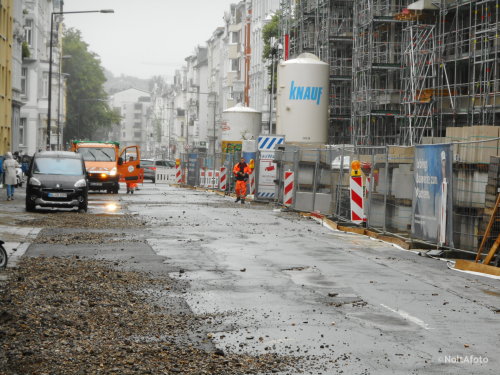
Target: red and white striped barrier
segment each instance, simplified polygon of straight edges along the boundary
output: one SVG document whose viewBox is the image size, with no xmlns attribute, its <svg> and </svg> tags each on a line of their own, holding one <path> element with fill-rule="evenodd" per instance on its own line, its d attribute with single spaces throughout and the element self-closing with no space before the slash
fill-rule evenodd
<svg viewBox="0 0 500 375">
<path fill-rule="evenodd" d="M 290 171 L 286 171 L 285 173 L 284 188 L 284 196 L 283 203 L 285 206 L 289 206 L 293 205 L 294 182 L 294 172 Z"/>
<path fill-rule="evenodd" d="M 200 175 L 199 186 L 204 187 L 206 183 L 206 174 L 205 170 L 200 170 Z"/>
<path fill-rule="evenodd" d="M 220 170 L 219 189 L 224 191 L 226 190 L 227 178 L 227 168 L 223 167 L 221 167 Z"/>
<path fill-rule="evenodd" d="M 181 167 L 180 163 L 178 164 L 176 164 L 175 179 L 175 180 L 177 184 L 181 184 L 182 182 L 182 176 Z"/>
<path fill-rule="evenodd" d="M 364 213 L 363 202 L 363 183 L 362 176 L 351 176 L 350 179 L 351 217 L 351 221 L 355 223 L 360 224 L 366 220 Z"/>
<path fill-rule="evenodd" d="M 250 195 L 254 195 L 255 193 L 255 171 L 251 171 L 253 172 L 249 175 L 249 193 Z"/>
</svg>

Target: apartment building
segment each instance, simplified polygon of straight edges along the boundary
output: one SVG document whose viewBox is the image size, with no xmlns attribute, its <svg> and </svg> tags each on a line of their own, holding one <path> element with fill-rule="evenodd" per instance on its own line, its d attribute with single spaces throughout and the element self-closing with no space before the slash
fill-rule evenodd
<svg viewBox="0 0 500 375">
<path fill-rule="evenodd" d="M 268 69 L 271 60 L 265 60 L 263 54 L 264 45 L 263 36 L 263 28 L 271 20 L 273 15 L 280 9 L 280 0 L 252 0 L 251 5 L 250 54 L 249 63 L 249 101 L 248 105 L 262 113 L 262 129 L 268 131 L 269 124 L 270 104 L 272 97 L 269 90 L 270 80 Z M 275 121 L 273 115 L 273 123 Z"/>
<path fill-rule="evenodd" d="M 54 16 L 52 55 L 53 53 L 52 68 L 52 114 L 50 127 L 47 122 L 49 79 L 50 29 L 52 13 L 62 11 L 63 1 L 59 0 L 48 1 L 44 0 L 24 0 L 22 12 L 24 29 L 24 53 L 21 71 L 20 96 L 24 104 L 21 109 L 19 128 L 19 151 L 30 154 L 47 147 L 47 139 L 50 139 L 50 148 L 55 149 L 61 147 L 64 116 L 65 110 L 61 107 L 65 96 L 64 81 L 61 75 L 61 40 L 62 17 Z M 50 138 L 46 137 L 48 129 L 50 133 Z"/>
<path fill-rule="evenodd" d="M 0 97 L 0 154 L 4 154 L 8 151 L 12 151 L 11 146 L 12 104 L 12 53 L 13 25 L 14 9 L 12 0 L 2 1 L 0 8 Z"/>
<path fill-rule="evenodd" d="M 151 96 L 149 92 L 132 88 L 115 93 L 110 99 L 111 107 L 118 111 L 122 118 L 121 123 L 115 126 L 109 137 L 113 137 L 112 140 L 119 141 L 122 146 L 139 145 L 143 156 L 153 156 L 154 152 L 154 145 L 150 142 L 155 139 L 152 124 Z"/>
</svg>

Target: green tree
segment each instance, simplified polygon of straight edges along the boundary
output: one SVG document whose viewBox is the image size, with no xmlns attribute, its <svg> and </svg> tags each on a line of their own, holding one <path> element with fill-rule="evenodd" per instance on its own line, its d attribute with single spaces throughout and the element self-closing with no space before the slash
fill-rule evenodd
<svg viewBox="0 0 500 375">
<path fill-rule="evenodd" d="M 71 57 L 63 60 L 62 70 L 67 76 L 67 113 L 66 126 L 64 130 L 64 142 L 66 143 L 73 139 L 81 139 L 98 140 L 93 138 L 97 131 L 107 129 L 120 122 L 120 115 L 109 107 L 108 100 L 108 94 L 104 91 L 105 75 L 99 57 L 94 53 L 88 50 L 88 44 L 83 41 L 80 31 L 70 28 L 64 32 L 63 43 L 63 54 Z"/>
<path fill-rule="evenodd" d="M 265 25 L 262 32 L 264 44 L 262 57 L 264 61 L 268 61 L 272 62 L 273 54 L 275 59 L 277 52 L 275 46 L 272 46 L 272 40 L 277 40 L 279 36 L 279 29 L 281 14 L 278 12 L 274 14 L 270 22 Z M 276 91 L 276 84 L 277 76 L 276 72 L 277 68 L 277 63 L 274 64 L 274 72 L 272 72 L 273 64 L 271 63 L 268 68 L 268 73 L 270 77 L 274 76 L 274 94 Z M 269 84 L 268 91 L 271 92 L 271 84 Z"/>
</svg>

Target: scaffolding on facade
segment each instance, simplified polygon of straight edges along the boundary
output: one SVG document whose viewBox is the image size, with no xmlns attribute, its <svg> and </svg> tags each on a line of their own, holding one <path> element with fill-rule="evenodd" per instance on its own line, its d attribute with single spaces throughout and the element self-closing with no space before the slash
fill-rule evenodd
<svg viewBox="0 0 500 375">
<path fill-rule="evenodd" d="M 426 141 L 427 137 L 446 137 L 446 128 L 479 125 L 499 125 L 500 116 L 500 0 L 355 0 L 282 0 L 281 32 L 290 36 L 289 53 L 292 58 L 304 52 L 314 53 L 330 65 L 330 142 L 335 143 L 352 143 L 356 145 L 412 145 Z"/>
<path fill-rule="evenodd" d="M 438 98 L 437 109 L 439 120 L 438 133 L 442 136 L 446 135 L 446 128 L 451 127 L 482 125 L 499 125 L 500 99 L 499 62 L 500 64 L 499 33 L 500 20 L 499 13 L 500 2 L 496 0 L 489 1 L 459 1 L 449 2 L 441 1 L 439 23 L 440 27 L 437 47 L 440 60 L 437 89 L 449 92 L 449 97 Z"/>
<path fill-rule="evenodd" d="M 406 21 L 393 17 L 401 12 L 407 4 L 407 0 L 360 0 L 354 2 L 354 38 L 353 61 L 352 137 L 352 143 L 359 145 L 375 145 L 398 144 L 402 125 L 404 121 L 404 113 L 401 104 L 401 95 L 402 87 L 400 78 L 402 66 L 402 31 Z"/>
</svg>

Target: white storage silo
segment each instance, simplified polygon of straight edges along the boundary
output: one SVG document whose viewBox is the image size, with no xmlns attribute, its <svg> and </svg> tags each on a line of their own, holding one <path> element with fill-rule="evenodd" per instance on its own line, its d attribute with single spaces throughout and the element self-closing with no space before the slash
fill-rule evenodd
<svg viewBox="0 0 500 375">
<path fill-rule="evenodd" d="M 295 59 L 280 62 L 278 67 L 277 86 L 277 102 L 276 115 L 277 123 L 276 134 L 284 135 L 287 142 L 319 143 L 326 144 L 328 140 L 329 66 L 313 54 L 305 53 L 300 55 Z"/>
<path fill-rule="evenodd" d="M 221 127 L 222 134 L 221 141 L 241 141 L 245 139 L 249 140 L 252 139 L 257 139 L 261 129 L 261 121 L 262 113 L 252 108 L 246 107 L 240 103 L 235 106 L 227 109 L 223 111 Z"/>
</svg>

